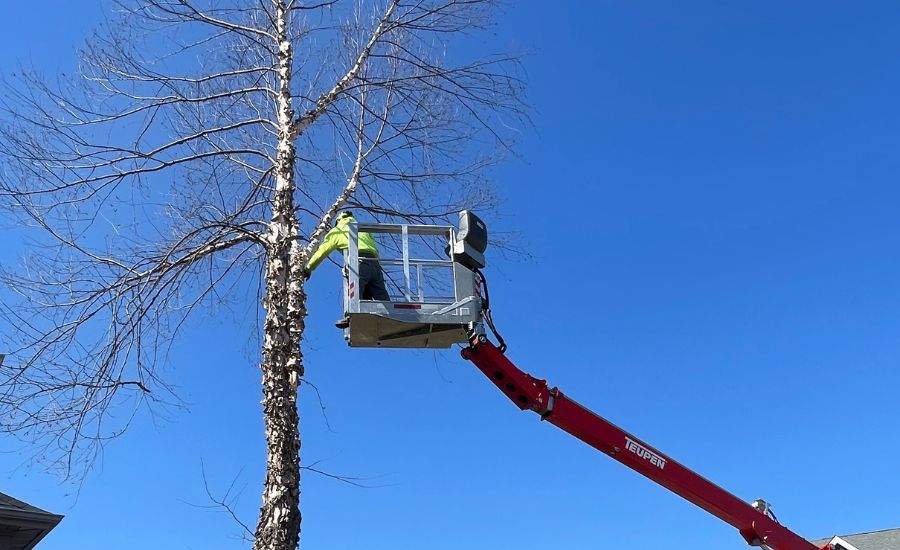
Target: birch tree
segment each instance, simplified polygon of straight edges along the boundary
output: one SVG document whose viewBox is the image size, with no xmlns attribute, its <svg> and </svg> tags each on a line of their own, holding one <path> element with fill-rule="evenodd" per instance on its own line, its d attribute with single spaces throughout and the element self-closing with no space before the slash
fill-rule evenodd
<svg viewBox="0 0 900 550">
<path fill-rule="evenodd" d="M 297 397 L 305 369 L 301 344 L 307 312 L 303 267 L 343 206 L 365 208 L 375 219 L 435 220 L 465 207 L 485 209 L 495 204 L 483 170 L 502 157 L 525 118 L 516 56 L 481 51 L 472 43 L 490 24 L 496 7 L 491 0 L 371 0 L 362 2 L 275 0 L 116 0 L 108 22 L 93 33 L 80 51 L 77 74 L 49 78 L 27 70 L 8 80 L 2 104 L 0 198 L 34 239 L 20 265 L 3 267 L 2 344 L 8 355 L 0 370 L 0 428 L 35 445 L 42 457 L 66 476 L 85 471 L 106 441 L 123 433 L 133 417 L 178 402 L 163 373 L 168 350 L 188 318 L 208 312 L 206 305 L 238 288 L 257 285 L 264 313 L 260 318 L 262 408 L 267 446 L 266 473 L 253 548 L 293 550 L 300 544 L 300 442 Z"/>
</svg>

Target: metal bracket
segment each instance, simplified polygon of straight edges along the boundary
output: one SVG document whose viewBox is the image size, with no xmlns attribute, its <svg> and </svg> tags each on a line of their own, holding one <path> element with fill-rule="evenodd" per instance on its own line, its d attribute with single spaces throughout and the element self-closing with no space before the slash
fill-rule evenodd
<svg viewBox="0 0 900 550">
<path fill-rule="evenodd" d="M 548 393 L 547 399 L 547 403 L 544 409 L 535 411 L 541 418 L 541 420 L 545 420 L 550 417 L 553 411 L 559 392 L 558 388 L 554 387 Z"/>
<path fill-rule="evenodd" d="M 470 296 L 464 299 L 463 299 L 431 313 L 431 315 L 441 315 L 449 312 L 468 303 L 476 301 L 474 296 Z"/>
<path fill-rule="evenodd" d="M 751 507 L 772 520 L 777 522 L 778 521 L 774 514 L 772 510 L 771 504 L 762 499 L 756 499 L 751 503 Z"/>
</svg>

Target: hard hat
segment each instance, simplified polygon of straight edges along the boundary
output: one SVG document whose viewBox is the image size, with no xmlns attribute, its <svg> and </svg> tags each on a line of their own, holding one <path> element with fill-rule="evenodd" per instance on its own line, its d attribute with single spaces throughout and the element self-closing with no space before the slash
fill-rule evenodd
<svg viewBox="0 0 900 550">
<path fill-rule="evenodd" d="M 353 216 L 352 211 L 348 210 L 344 210 L 335 218 L 334 222 L 336 226 L 342 219 Z"/>
</svg>

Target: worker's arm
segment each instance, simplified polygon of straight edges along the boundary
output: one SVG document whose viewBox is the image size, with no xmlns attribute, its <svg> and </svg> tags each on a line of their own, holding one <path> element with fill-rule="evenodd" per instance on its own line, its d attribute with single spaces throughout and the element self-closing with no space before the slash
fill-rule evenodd
<svg viewBox="0 0 900 550">
<path fill-rule="evenodd" d="M 306 266 L 307 273 L 311 273 L 325 258 L 329 254 L 339 248 L 341 229 L 336 227 L 328 232 L 322 242 L 308 262 Z"/>
</svg>

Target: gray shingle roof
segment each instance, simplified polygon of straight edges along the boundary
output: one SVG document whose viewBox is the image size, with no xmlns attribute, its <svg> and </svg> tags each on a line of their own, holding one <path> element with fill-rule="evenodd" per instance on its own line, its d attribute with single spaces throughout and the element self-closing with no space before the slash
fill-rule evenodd
<svg viewBox="0 0 900 550">
<path fill-rule="evenodd" d="M 52 529 L 62 520 L 63 516 L 50 513 L 0 492 L 0 543 L 11 550 L 30 550 Z"/>
<path fill-rule="evenodd" d="M 841 550 L 872 550 L 900 550 L 900 528 L 850 535 L 843 535 L 830 539 L 824 539 L 814 544 L 823 545 L 834 540 L 836 542 L 844 541 L 854 548 L 838 549 Z"/>
<path fill-rule="evenodd" d="M 14 510 L 30 512 L 38 514 L 49 514 L 49 513 L 3 493 L 0 493 L 0 511 L 9 510 Z"/>
</svg>

